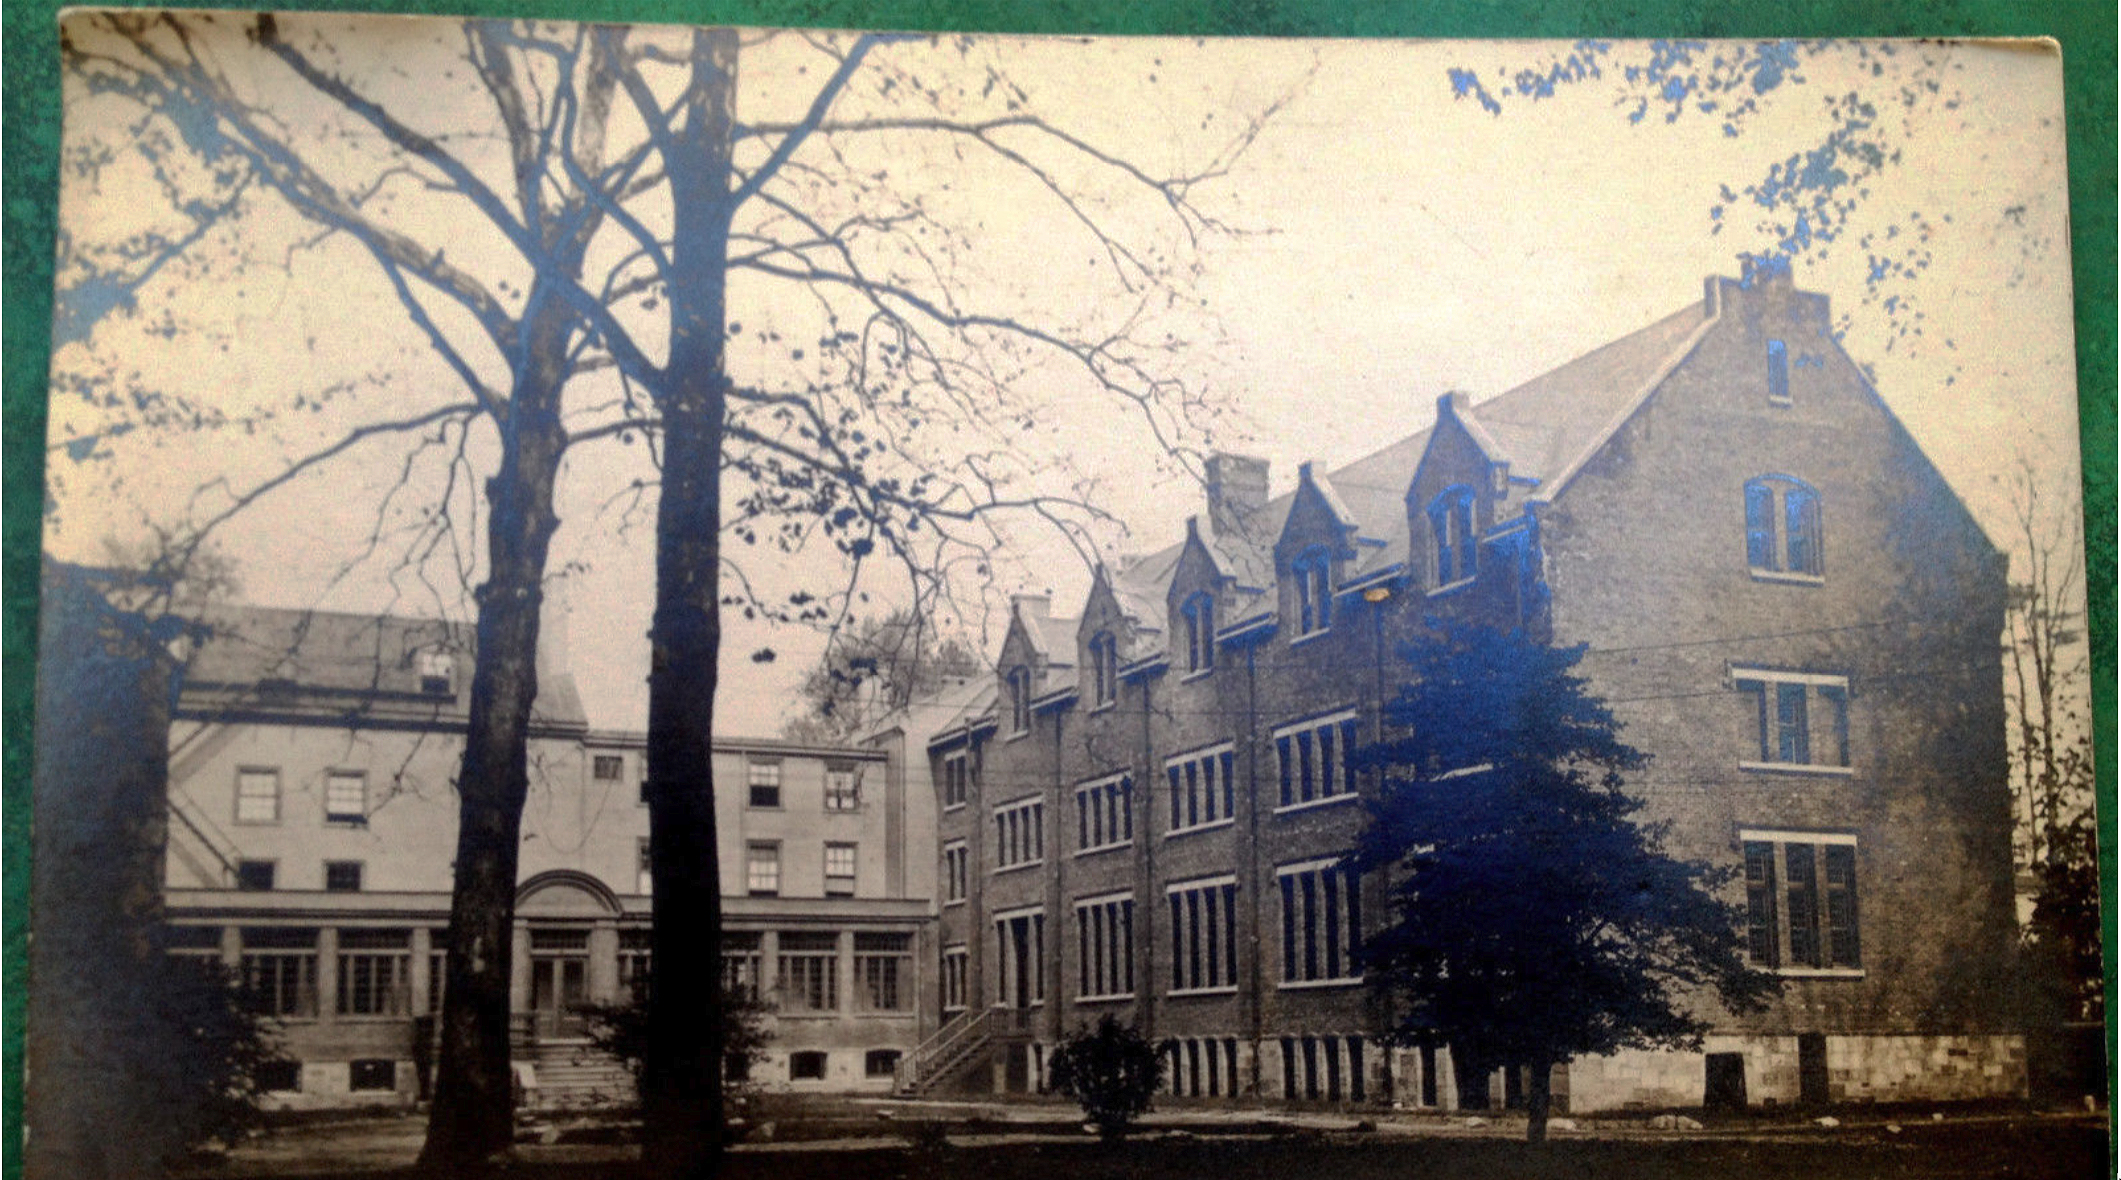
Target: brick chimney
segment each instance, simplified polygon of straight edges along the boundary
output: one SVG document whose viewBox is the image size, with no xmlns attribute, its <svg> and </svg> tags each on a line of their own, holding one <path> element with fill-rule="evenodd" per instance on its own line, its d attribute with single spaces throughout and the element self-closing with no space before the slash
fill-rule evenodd
<svg viewBox="0 0 2121 1180">
<path fill-rule="evenodd" d="M 1223 453 L 1209 456 L 1206 466 L 1206 490 L 1209 521 L 1217 534 L 1259 540 L 1257 534 L 1265 530 L 1264 510 L 1268 497 L 1269 465 L 1267 459 Z"/>
</svg>

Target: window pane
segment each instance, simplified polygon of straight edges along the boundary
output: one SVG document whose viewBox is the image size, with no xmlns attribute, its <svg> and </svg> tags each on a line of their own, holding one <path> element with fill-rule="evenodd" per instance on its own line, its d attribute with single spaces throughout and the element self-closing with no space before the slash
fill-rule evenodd
<svg viewBox="0 0 2121 1180">
<path fill-rule="evenodd" d="M 1748 842 L 1743 847 L 1748 913 L 1748 955 L 1755 964 L 1773 966 L 1777 963 L 1776 942 L 1774 845 L 1764 842 Z"/>
<path fill-rule="evenodd" d="M 1803 765 L 1810 763 L 1806 704 L 1807 688 L 1801 684 L 1782 683 L 1776 686 L 1778 743 L 1777 760 L 1786 763 Z"/>
<path fill-rule="evenodd" d="M 1785 522 L 1788 552 L 1788 570 L 1816 575 L 1821 572 L 1818 502 L 1816 494 L 1804 488 L 1790 488 L 1785 493 Z"/>
<path fill-rule="evenodd" d="M 1753 568 L 1771 570 L 1777 567 L 1774 549 L 1774 491 L 1769 485 L 1750 482 L 1745 489 L 1745 499 L 1748 565 Z"/>
<path fill-rule="evenodd" d="M 1790 933 L 1790 953 L 1793 964 L 1816 967 L 1821 965 L 1818 931 L 1814 846 L 1807 844 L 1790 844 L 1785 847 Z"/>
</svg>

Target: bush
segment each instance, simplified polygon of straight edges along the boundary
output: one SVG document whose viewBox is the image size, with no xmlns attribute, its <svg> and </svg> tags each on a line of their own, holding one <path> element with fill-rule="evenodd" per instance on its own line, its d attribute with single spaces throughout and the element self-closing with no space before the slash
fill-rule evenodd
<svg viewBox="0 0 2121 1180">
<path fill-rule="evenodd" d="M 164 960 L 146 987 L 134 1040 L 133 1082 L 144 1089 L 141 1121 L 127 1133 L 153 1137 L 165 1159 L 178 1160 L 210 1146 L 231 1144 L 262 1124 L 259 1078 L 277 1065 L 288 1064 L 227 970 L 212 960 L 173 956 Z"/>
<path fill-rule="evenodd" d="M 1108 1013 L 1094 1029 L 1079 1029 L 1061 1042 L 1049 1061 L 1049 1075 L 1056 1092 L 1078 1101 L 1088 1119 L 1107 1140 L 1122 1137 L 1134 1119 L 1149 1108 L 1152 1097 L 1162 1081 L 1165 1061 L 1158 1048 L 1131 1025 L 1122 1025 Z"/>
<path fill-rule="evenodd" d="M 772 1009 L 761 1001 L 742 996 L 725 996 L 723 1004 L 724 1094 L 730 1101 L 729 1112 L 735 1114 L 751 1069 L 764 1059 L 764 1048 L 770 1038 L 763 1020 Z M 615 1057 L 639 1080 L 645 1061 L 650 1037 L 647 1002 L 644 995 L 624 1004 L 588 1006 L 580 1010 L 587 1019 L 589 1039 L 598 1049 Z"/>
</svg>

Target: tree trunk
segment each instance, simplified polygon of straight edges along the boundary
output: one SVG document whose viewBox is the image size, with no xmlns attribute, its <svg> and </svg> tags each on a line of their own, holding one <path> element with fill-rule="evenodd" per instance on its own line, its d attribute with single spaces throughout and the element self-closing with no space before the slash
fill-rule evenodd
<svg viewBox="0 0 2121 1180">
<path fill-rule="evenodd" d="M 1547 1135 L 1547 1126 L 1552 1104 L 1551 1083 L 1552 1062 L 1536 1061 L 1530 1065 L 1526 1098 L 1528 1119 L 1527 1142 L 1534 1145 L 1544 1143 Z"/>
<path fill-rule="evenodd" d="M 663 402 L 663 467 L 657 521 L 657 590 L 652 631 L 648 743 L 654 928 L 648 1052 L 642 1073 L 643 1157 L 652 1175 L 684 1177 L 714 1173 L 719 1161 L 724 1113 L 721 1084 L 723 1021 L 720 977 L 721 901 L 712 762 L 713 722 L 720 646 L 719 599 L 720 460 L 726 392 L 724 365 L 726 266 L 731 193 L 730 153 L 738 45 L 732 30 L 695 31 L 691 81 L 673 148 L 666 158 L 673 198 L 673 262 L 668 290 L 672 333 Z"/>
<path fill-rule="evenodd" d="M 460 811 L 435 1097 L 420 1163 L 452 1172 L 474 1168 L 510 1148 L 513 1139 L 509 1039 L 513 912 L 517 882 L 521 816 L 527 792 L 527 737 L 537 685 L 536 653 L 545 566 L 551 537 L 558 524 L 553 502 L 554 483 L 566 437 L 557 408 L 568 371 L 565 352 L 573 321 L 557 298 L 539 300 L 534 292 L 530 305 L 540 309 L 528 324 L 528 358 L 515 377 L 499 467 L 487 486 L 489 577 L 476 591 L 477 637 L 463 760 L 458 785 Z"/>
</svg>

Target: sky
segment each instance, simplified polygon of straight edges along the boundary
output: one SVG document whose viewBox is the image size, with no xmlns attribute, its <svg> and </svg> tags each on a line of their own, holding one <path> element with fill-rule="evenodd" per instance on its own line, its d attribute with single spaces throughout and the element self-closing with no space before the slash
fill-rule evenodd
<svg viewBox="0 0 2121 1180">
<path fill-rule="evenodd" d="M 2045 505 L 2042 526 L 2075 535 L 2078 477 L 2059 56 L 2029 44 L 1819 48 L 1770 85 L 1718 96 L 1717 111 L 1638 104 L 1622 68 L 1653 52 L 1624 42 L 1602 52 L 1603 72 L 1532 100 L 1507 85 L 1515 71 L 1567 58 L 1570 46 L 1530 43 L 976 39 L 880 45 L 834 111 L 847 119 L 891 112 L 914 84 L 971 113 L 996 111 L 995 73 L 1019 106 L 1149 173 L 1199 171 L 1264 112 L 1247 150 L 1187 196 L 1224 228 L 1188 235 L 1152 195 L 1069 152 L 1035 155 L 1057 185 L 1170 270 L 1189 301 L 1152 306 L 1133 326 L 1179 339 L 1159 363 L 1214 405 L 1189 441 L 1268 458 L 1277 494 L 1307 459 L 1334 468 L 1428 425 L 1444 391 L 1484 400 L 1701 298 L 1704 278 L 1739 273 L 1739 254 L 1770 247 L 1742 191 L 1828 135 L 1834 102 L 1870 102 L 1896 155 L 1859 187 L 1842 237 L 1796 257 L 1797 284 L 1831 296 L 1848 350 L 1999 546 L 2021 560 L 2010 483 L 2026 464 Z M 135 309 L 56 349 L 47 550 L 79 561 L 197 518 L 382 407 L 404 413 L 463 395 L 367 256 L 263 198 L 138 290 Z M 378 515 L 406 463 L 403 447 L 366 445 L 231 519 L 217 535 L 250 602 L 462 617 L 479 567 L 475 484 L 494 448 L 475 432 L 453 485 L 433 461 Z M 1112 262 L 1042 187 L 955 144 L 901 137 L 819 158 L 890 192 L 918 192 L 928 213 L 961 233 L 935 273 L 964 304 L 1057 323 L 1096 323 L 1132 307 L 1111 299 Z M 596 726 L 641 728 L 654 563 L 639 438 L 583 446 L 564 469 L 548 621 Z M 1202 501 L 1198 483 L 1149 443 L 1141 423 L 1064 366 L 1030 361 L 1006 372 L 1008 431 L 967 436 L 1006 439 L 1019 487 L 1081 495 L 1106 514 L 1081 536 L 1106 560 L 1171 544 Z M 494 176 L 506 168 L 445 23 L 318 17 L 292 31 L 358 84 Z M 168 192 L 197 188 L 180 151 L 148 156 L 134 109 L 69 88 L 62 234 L 86 245 L 168 222 Z M 209 58 L 323 168 L 357 181 L 393 166 L 305 86 L 231 40 L 208 43 Z M 823 635 L 731 620 L 717 715 L 724 733 L 777 733 Z M 1047 592 L 1067 615 L 1087 592 L 1090 570 L 1074 549 L 1029 522 L 1004 525 L 990 573 L 945 621 L 995 648 L 1009 592 Z M 739 119 L 769 121 L 798 116 L 830 63 L 803 39 L 750 37 L 740 63 Z M 504 243 L 444 192 L 389 180 L 394 215 L 469 270 L 521 285 Z M 755 338 L 815 328 L 806 299 L 739 277 L 731 285 L 731 319 L 749 324 L 730 354 L 737 380 L 804 379 L 790 353 Z M 248 427 L 100 435 L 122 414 L 78 396 L 82 389 L 182 398 L 256 420 Z M 814 547 L 792 560 L 745 554 L 747 574 L 773 585 L 839 577 L 838 563 Z M 446 503 L 460 527 L 413 569 L 398 560 L 399 530 Z M 837 211 L 856 209 L 867 188 L 843 184 L 804 191 Z M 582 379 L 582 421 L 608 409 L 616 384 Z M 1924 260 L 1920 272 L 1867 283 L 1879 258 Z M 904 598 L 886 576 L 871 583 L 871 610 Z M 1466 69 L 1500 113 L 1452 81 Z"/>
</svg>

